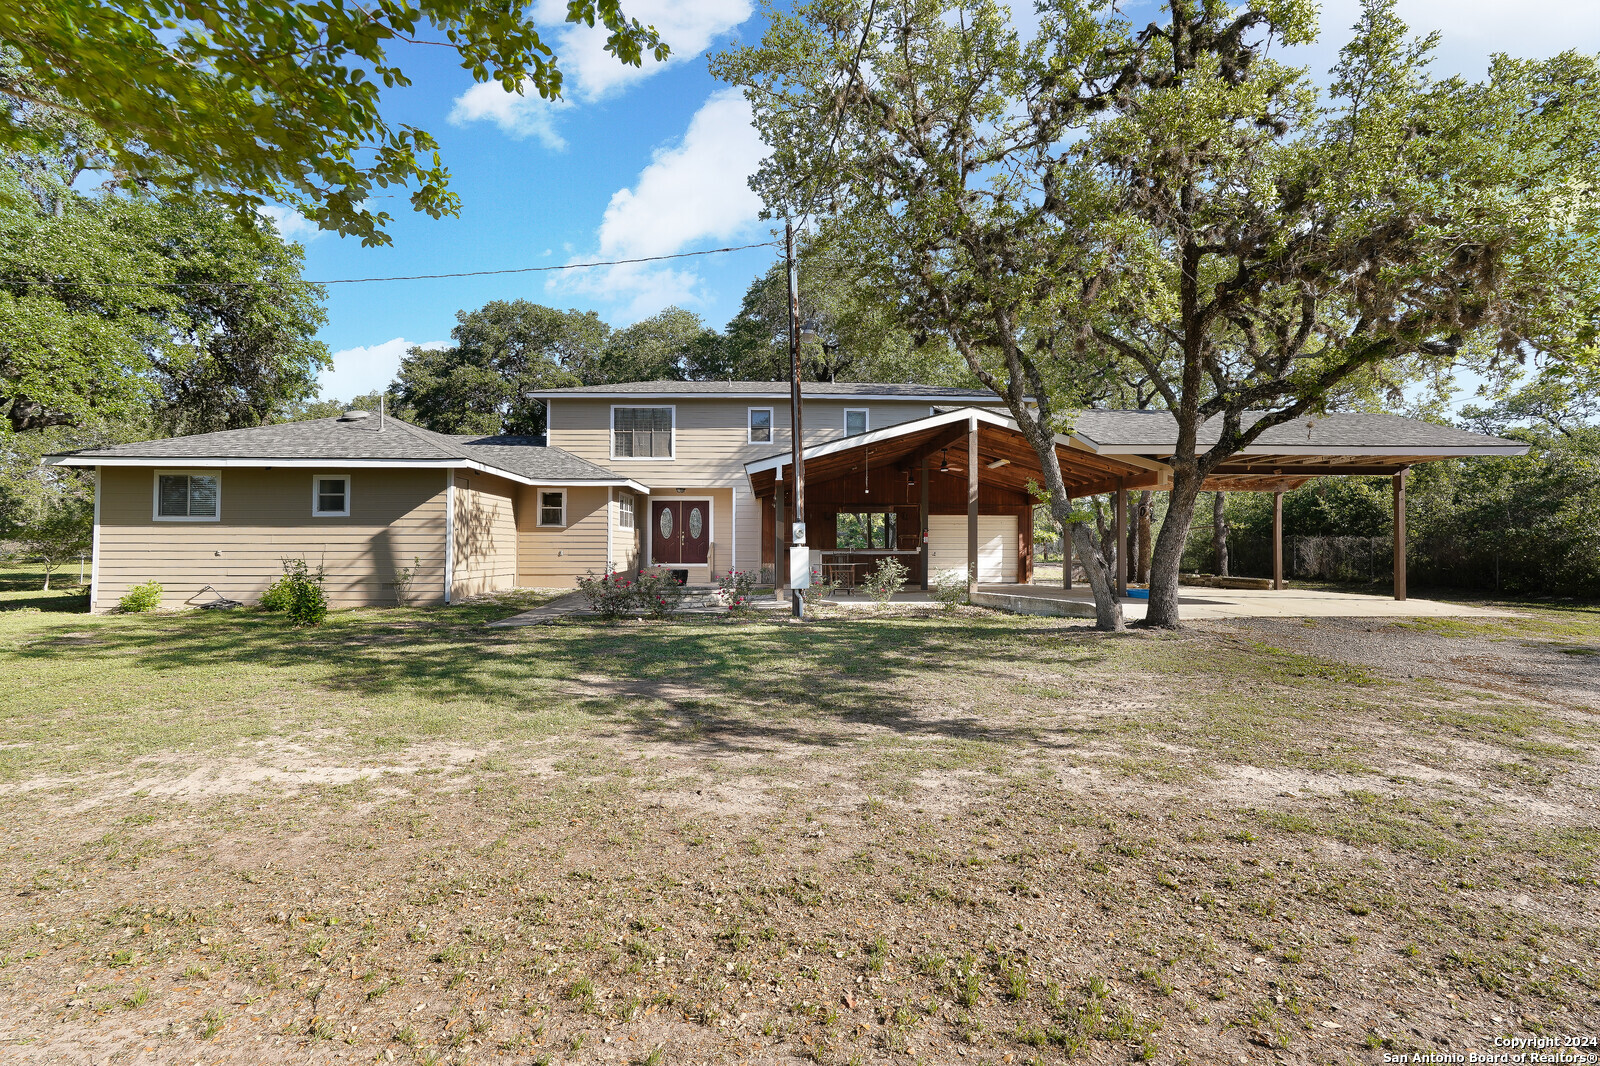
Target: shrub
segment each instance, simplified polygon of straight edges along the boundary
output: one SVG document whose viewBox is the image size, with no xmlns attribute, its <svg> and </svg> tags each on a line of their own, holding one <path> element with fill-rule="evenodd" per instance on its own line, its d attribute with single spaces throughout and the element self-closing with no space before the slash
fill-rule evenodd
<svg viewBox="0 0 1600 1066">
<path fill-rule="evenodd" d="M 640 571 L 638 582 L 640 604 L 653 618 L 665 618 L 676 614 L 680 608 L 683 592 L 682 588 L 669 569 L 662 567 L 652 567 Z"/>
<path fill-rule="evenodd" d="M 609 620 L 614 620 L 637 608 L 639 602 L 639 586 L 630 574 L 618 571 L 597 576 L 591 571 L 587 571 L 585 576 L 578 579 L 578 586 L 594 611 Z"/>
<path fill-rule="evenodd" d="M 153 610 L 160 606 L 163 589 L 162 585 L 154 580 L 131 587 L 119 602 L 119 610 L 124 613 L 141 613 Z"/>
<path fill-rule="evenodd" d="M 420 567 L 420 558 L 414 555 L 412 567 L 396 568 L 394 584 L 397 604 L 404 606 L 408 602 L 410 588 Z"/>
<path fill-rule="evenodd" d="M 266 588 L 257 605 L 260 610 L 270 612 L 287 611 L 291 603 L 292 593 L 287 577 L 281 577 Z"/>
<path fill-rule="evenodd" d="M 805 604 L 812 606 L 817 606 L 832 598 L 840 585 L 835 581 L 830 581 L 825 578 L 823 569 L 813 568 L 811 574 L 811 583 L 803 592 Z"/>
<path fill-rule="evenodd" d="M 886 557 L 880 560 L 879 564 L 867 577 L 864 582 L 864 587 L 870 596 L 881 605 L 887 603 L 904 588 L 909 572 L 907 567 L 894 558 Z"/>
<path fill-rule="evenodd" d="M 282 563 L 284 574 L 268 591 L 268 595 L 273 595 L 273 589 L 282 586 L 282 591 L 276 594 L 284 603 L 283 608 L 292 624 L 298 627 L 319 625 L 325 618 L 328 607 L 323 585 L 325 576 L 323 566 L 310 567 L 304 559 L 283 558 Z"/>
<path fill-rule="evenodd" d="M 968 602 L 970 570 L 949 569 L 935 574 L 931 586 L 931 593 L 935 601 L 948 611 Z"/>
<path fill-rule="evenodd" d="M 719 582 L 719 600 L 731 610 L 740 610 L 749 607 L 754 597 L 758 574 L 753 571 L 729 571 Z"/>
</svg>

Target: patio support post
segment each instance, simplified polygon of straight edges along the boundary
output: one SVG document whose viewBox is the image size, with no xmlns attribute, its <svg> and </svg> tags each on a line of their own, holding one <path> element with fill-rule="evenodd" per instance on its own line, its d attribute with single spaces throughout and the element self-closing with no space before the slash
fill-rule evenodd
<svg viewBox="0 0 1600 1066">
<path fill-rule="evenodd" d="M 785 536 L 784 531 L 784 493 L 782 483 L 778 481 L 774 488 L 773 506 L 775 514 L 774 527 L 774 565 L 773 570 L 775 589 L 775 600 L 780 603 L 784 600 L 783 589 L 785 584 L 784 555 Z"/>
<path fill-rule="evenodd" d="M 1283 502 L 1284 494 L 1282 490 L 1274 492 L 1273 507 L 1273 586 L 1275 590 L 1284 590 L 1283 535 Z"/>
<path fill-rule="evenodd" d="M 919 540 L 922 572 L 922 587 L 925 592 L 931 588 L 929 529 L 929 505 L 930 497 L 929 474 L 929 458 L 925 454 L 921 460 L 919 473 L 920 503 Z"/>
<path fill-rule="evenodd" d="M 1392 477 L 1394 498 L 1393 521 L 1393 573 L 1394 599 L 1402 601 L 1407 599 L 1406 526 L 1406 504 L 1405 485 L 1408 468 L 1402 468 Z"/>
<path fill-rule="evenodd" d="M 1072 571 L 1072 548 L 1070 525 L 1063 522 L 1062 527 L 1063 575 L 1063 589 L 1069 589 L 1073 588 Z M 1072 502 L 1070 496 L 1067 501 L 1068 506 L 1070 510 Z"/>
<path fill-rule="evenodd" d="M 1127 508 L 1128 492 L 1122 485 L 1123 479 L 1119 478 L 1115 494 L 1114 527 L 1114 534 L 1116 558 L 1116 590 L 1118 596 L 1127 596 L 1128 564 Z"/>
<path fill-rule="evenodd" d="M 968 475 L 968 550 L 967 554 L 969 585 L 969 595 L 976 593 L 978 582 L 978 545 L 979 541 L 978 524 L 979 488 L 978 422 L 975 415 L 970 415 L 968 422 L 968 453 L 967 457 Z"/>
</svg>

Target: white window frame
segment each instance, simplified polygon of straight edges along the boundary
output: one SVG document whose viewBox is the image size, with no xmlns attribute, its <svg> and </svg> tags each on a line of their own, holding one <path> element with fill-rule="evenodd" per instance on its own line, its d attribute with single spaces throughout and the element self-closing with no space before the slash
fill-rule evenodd
<svg viewBox="0 0 1600 1066">
<path fill-rule="evenodd" d="M 220 522 L 222 505 L 221 469 L 191 469 L 156 469 L 153 474 L 153 492 L 152 511 L 153 521 L 162 522 Z M 217 483 L 217 513 L 213 516 L 177 516 L 161 514 L 160 497 L 160 480 L 162 476 L 209 476 L 215 478 Z"/>
<path fill-rule="evenodd" d="M 311 483 L 313 517 L 349 517 L 351 512 L 351 495 L 352 491 L 351 476 L 347 474 L 314 474 Z M 344 509 L 340 511 L 320 510 L 320 498 L 319 485 L 321 481 L 338 480 L 344 482 Z"/>
<path fill-rule="evenodd" d="M 773 407 L 748 407 L 747 412 L 747 444 L 773 444 L 776 439 L 775 413 Z M 764 441 L 756 440 L 753 436 L 753 414 L 759 411 L 764 411 L 768 416 L 768 439 Z"/>
<path fill-rule="evenodd" d="M 846 436 L 862 435 L 871 432 L 870 423 L 870 408 L 844 408 L 843 425 L 843 431 Z M 860 434 L 851 434 L 848 428 L 850 414 L 859 413 L 863 416 L 863 423 L 864 427 Z"/>
<path fill-rule="evenodd" d="M 550 488 L 540 487 L 535 490 L 536 524 L 537 528 L 567 528 L 567 490 L 563 488 Z M 548 523 L 544 521 L 544 497 L 547 493 L 560 495 L 561 501 L 561 519 L 559 523 Z"/>
<path fill-rule="evenodd" d="M 618 493 L 618 528 L 629 529 L 637 529 L 638 496 L 632 492 L 625 491 Z M 624 502 L 629 506 L 624 510 Z"/>
<path fill-rule="evenodd" d="M 609 449 L 611 461 L 624 462 L 634 461 L 645 462 L 672 462 L 677 460 L 676 431 L 676 404 L 644 403 L 636 402 L 610 405 L 607 428 Z M 671 427 L 669 448 L 670 456 L 620 456 L 615 453 L 615 412 L 619 409 L 665 409 L 671 412 Z"/>
</svg>

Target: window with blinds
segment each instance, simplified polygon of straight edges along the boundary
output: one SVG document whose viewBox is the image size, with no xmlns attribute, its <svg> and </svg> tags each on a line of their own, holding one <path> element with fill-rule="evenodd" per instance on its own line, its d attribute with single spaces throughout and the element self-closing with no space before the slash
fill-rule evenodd
<svg viewBox="0 0 1600 1066">
<path fill-rule="evenodd" d="M 178 521 L 215 521 L 219 519 L 220 507 L 220 476 L 216 473 L 195 474 L 183 472 L 157 472 L 155 518 L 159 520 Z"/>
<path fill-rule="evenodd" d="M 670 407 L 614 407 L 612 458 L 673 458 L 674 409 Z"/>
</svg>

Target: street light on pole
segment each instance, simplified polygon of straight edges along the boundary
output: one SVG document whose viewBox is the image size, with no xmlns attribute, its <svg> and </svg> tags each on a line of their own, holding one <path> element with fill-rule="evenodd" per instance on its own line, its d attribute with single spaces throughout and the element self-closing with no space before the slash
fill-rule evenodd
<svg viewBox="0 0 1600 1066">
<path fill-rule="evenodd" d="M 791 422 L 794 516 L 790 539 L 792 560 L 796 551 L 806 549 L 803 441 L 803 422 L 800 361 L 801 326 L 799 314 L 798 269 L 794 253 L 795 235 L 793 222 L 786 220 L 785 247 L 789 305 L 789 337 L 791 392 Z M 810 569 L 808 557 L 807 564 L 798 575 L 791 561 L 791 592 L 793 617 L 804 619 L 804 590 L 809 584 Z"/>
</svg>

